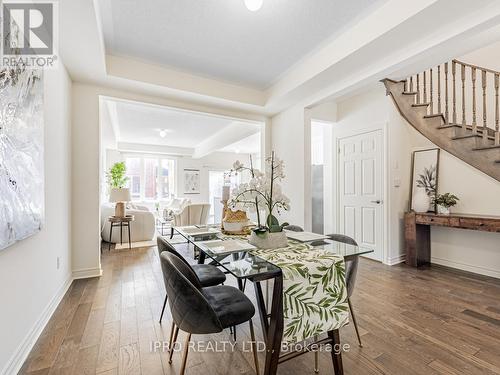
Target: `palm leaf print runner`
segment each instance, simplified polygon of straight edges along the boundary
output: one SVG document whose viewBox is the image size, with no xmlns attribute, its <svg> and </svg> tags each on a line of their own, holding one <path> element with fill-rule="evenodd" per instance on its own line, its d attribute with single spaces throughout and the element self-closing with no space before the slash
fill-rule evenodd
<svg viewBox="0 0 500 375">
<path fill-rule="evenodd" d="M 281 268 L 283 273 L 283 299 L 284 325 L 283 342 L 290 344 L 303 341 L 313 336 L 332 330 L 338 329 L 348 323 L 348 316 L 347 291 L 345 279 L 345 265 L 343 257 L 324 250 L 318 249 L 306 244 L 293 241 L 289 241 L 289 247 L 278 249 L 262 249 L 252 250 L 253 254 Z"/>
</svg>

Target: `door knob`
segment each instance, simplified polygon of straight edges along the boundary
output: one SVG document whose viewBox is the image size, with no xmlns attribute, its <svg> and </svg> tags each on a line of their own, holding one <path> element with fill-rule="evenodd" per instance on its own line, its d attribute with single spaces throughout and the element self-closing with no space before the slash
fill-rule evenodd
<svg viewBox="0 0 500 375">
<path fill-rule="evenodd" d="M 381 204 L 383 202 L 380 200 L 373 200 L 375 201 L 371 201 L 371 203 Z"/>
</svg>

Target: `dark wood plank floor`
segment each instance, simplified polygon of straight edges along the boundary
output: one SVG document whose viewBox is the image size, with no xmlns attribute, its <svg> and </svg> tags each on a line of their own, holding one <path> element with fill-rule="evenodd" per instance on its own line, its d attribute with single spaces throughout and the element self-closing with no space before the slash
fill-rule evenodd
<svg viewBox="0 0 500 375">
<path fill-rule="evenodd" d="M 341 330 L 341 341 L 350 344 L 350 350 L 343 354 L 345 374 L 500 374 L 500 281 L 439 267 L 419 271 L 400 265 L 391 267 L 367 260 L 361 260 L 356 290 L 352 300 L 356 312 L 364 346 L 359 349 L 351 324 Z M 171 318 L 167 312 L 163 325 L 157 324 L 164 296 L 164 289 L 156 247 L 107 252 L 106 246 L 102 259 L 103 277 L 76 281 L 72 285 L 29 356 L 20 373 L 33 375 L 50 374 L 178 374 L 180 366 L 180 353 L 175 354 L 173 364 L 169 366 L 165 353 L 151 351 L 151 341 L 168 339 Z M 188 361 L 187 374 L 254 374 L 252 356 L 237 343 L 235 352 L 213 353 L 191 352 Z M 309 353 L 279 366 L 279 374 L 313 374 L 313 355 Z M 196 341 L 215 342 L 231 340 L 228 331 L 207 336 L 193 336 Z M 320 353 L 320 374 L 333 374 L 329 353 Z M 248 325 L 238 328 L 238 341 L 249 339 Z M 258 338 L 262 339 L 257 315 L 254 319 Z M 249 287 L 247 294 L 253 299 L 253 288 Z M 184 252 L 190 254 L 185 245 L 180 245 Z M 261 363 L 265 355 L 260 354 Z"/>
</svg>

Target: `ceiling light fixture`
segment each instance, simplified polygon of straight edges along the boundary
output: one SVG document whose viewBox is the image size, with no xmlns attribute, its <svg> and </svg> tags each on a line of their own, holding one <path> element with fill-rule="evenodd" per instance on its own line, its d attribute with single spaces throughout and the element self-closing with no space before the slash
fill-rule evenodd
<svg viewBox="0 0 500 375">
<path fill-rule="evenodd" d="M 253 12 L 257 11 L 261 8 L 263 4 L 263 0 L 244 0 L 245 5 L 248 9 L 249 10 Z"/>
<path fill-rule="evenodd" d="M 161 138 L 165 138 L 166 137 L 167 131 L 165 130 L 160 130 L 159 134 Z"/>
</svg>

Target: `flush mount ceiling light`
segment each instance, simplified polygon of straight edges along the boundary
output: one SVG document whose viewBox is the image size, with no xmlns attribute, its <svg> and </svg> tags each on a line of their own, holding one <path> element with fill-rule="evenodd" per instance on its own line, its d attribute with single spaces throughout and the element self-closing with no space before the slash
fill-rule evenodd
<svg viewBox="0 0 500 375">
<path fill-rule="evenodd" d="M 244 0 L 245 5 L 249 10 L 254 12 L 259 10 L 261 8 L 263 4 L 263 0 Z"/>
<path fill-rule="evenodd" d="M 169 133 L 171 132 L 171 130 L 165 129 L 160 129 L 159 134 L 161 138 L 165 138 L 168 132 Z"/>
</svg>

